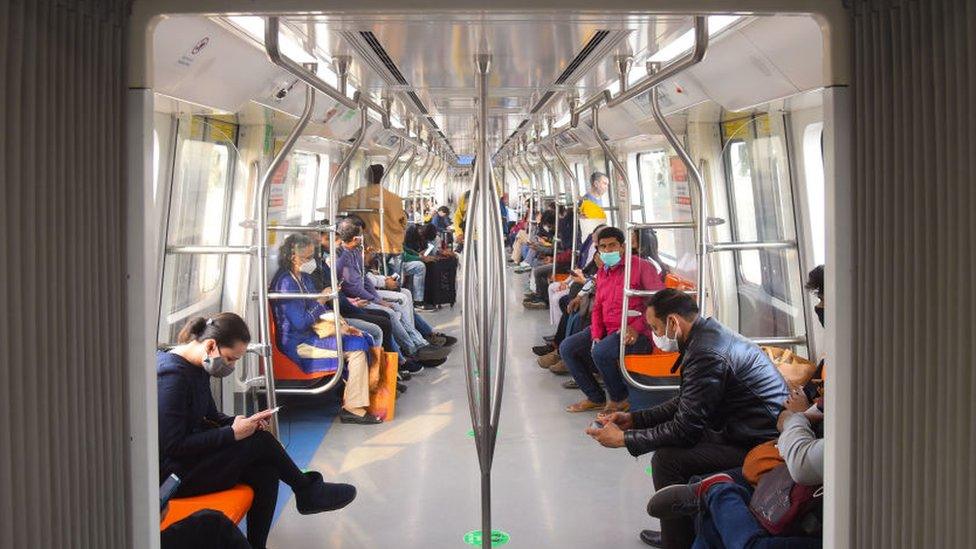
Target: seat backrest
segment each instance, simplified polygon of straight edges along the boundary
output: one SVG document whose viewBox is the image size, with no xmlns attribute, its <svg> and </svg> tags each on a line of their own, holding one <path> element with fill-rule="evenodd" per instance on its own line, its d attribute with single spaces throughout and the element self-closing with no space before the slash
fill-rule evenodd
<svg viewBox="0 0 976 549">
<path fill-rule="evenodd" d="M 280 350 L 278 346 L 277 329 L 273 307 L 269 307 L 269 325 L 275 380 L 284 381 L 314 381 L 329 377 L 335 373 L 332 372 L 323 372 L 305 373 L 299 366 Z"/>
</svg>

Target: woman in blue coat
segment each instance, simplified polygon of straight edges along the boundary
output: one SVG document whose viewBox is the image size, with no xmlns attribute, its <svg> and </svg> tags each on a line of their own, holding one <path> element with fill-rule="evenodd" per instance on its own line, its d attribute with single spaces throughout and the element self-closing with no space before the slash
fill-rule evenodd
<svg viewBox="0 0 976 549">
<path fill-rule="evenodd" d="M 319 299 L 286 299 L 273 301 L 273 315 L 277 330 L 277 344 L 280 350 L 307 373 L 336 371 L 338 366 L 334 319 L 331 323 L 323 319 L 323 315 L 332 315 L 327 305 L 327 297 Z M 381 419 L 368 413 L 370 380 L 378 381 L 378 364 L 371 373 L 367 354 L 374 343 L 369 335 L 343 323 L 341 327 L 343 350 L 348 375 L 345 385 L 340 420 L 345 423 L 373 424 L 380 423 Z M 271 283 L 270 292 L 275 293 L 314 293 L 317 288 L 310 274 L 316 267 L 313 241 L 305 235 L 293 234 L 286 238 L 279 251 L 279 268 Z M 323 294 L 331 293 L 331 288 L 326 288 Z"/>
</svg>

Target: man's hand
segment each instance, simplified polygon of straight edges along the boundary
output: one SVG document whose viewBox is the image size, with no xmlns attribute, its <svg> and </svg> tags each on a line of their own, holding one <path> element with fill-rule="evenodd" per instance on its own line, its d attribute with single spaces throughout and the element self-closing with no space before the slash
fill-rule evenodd
<svg viewBox="0 0 976 549">
<path fill-rule="evenodd" d="M 567 281 L 563 281 L 559 283 L 558 288 L 557 286 L 558 291 L 564 291 L 568 289 L 568 284 L 565 282 Z"/>
<path fill-rule="evenodd" d="M 353 306 L 361 308 L 363 307 L 369 303 L 370 302 L 366 300 L 361 298 L 354 298 L 350 299 L 350 301 Z"/>
<path fill-rule="evenodd" d="M 586 433 L 603 446 L 609 448 L 619 448 L 624 446 L 624 431 L 617 425 L 613 423 L 608 423 L 601 429 L 587 428 Z"/>
<path fill-rule="evenodd" d="M 583 273 L 582 270 L 577 268 L 572 270 L 572 278 L 573 282 L 580 284 L 585 284 L 586 278 Z"/>
<path fill-rule="evenodd" d="M 638 335 L 636 331 L 631 326 L 627 326 L 625 331 L 624 338 L 624 343 L 628 346 L 634 344 L 637 340 Z"/>
<path fill-rule="evenodd" d="M 634 424 L 632 414 L 627 412 L 615 412 L 608 414 L 604 414 L 602 413 L 598 414 L 597 419 L 605 424 L 614 424 L 624 431 L 632 429 Z"/>
<path fill-rule="evenodd" d="M 567 311 L 570 313 L 574 313 L 579 309 L 581 302 L 581 298 L 578 296 L 572 299 L 567 305 Z"/>
<path fill-rule="evenodd" d="M 802 387 L 795 387 L 797 388 L 792 388 L 784 406 L 788 410 L 795 413 L 802 413 L 807 411 L 811 406 L 811 404 L 807 398 Z"/>
<path fill-rule="evenodd" d="M 397 305 L 389 301 L 383 300 L 381 300 L 379 304 L 384 307 L 387 308 L 391 309 L 395 309 L 396 306 Z"/>
</svg>

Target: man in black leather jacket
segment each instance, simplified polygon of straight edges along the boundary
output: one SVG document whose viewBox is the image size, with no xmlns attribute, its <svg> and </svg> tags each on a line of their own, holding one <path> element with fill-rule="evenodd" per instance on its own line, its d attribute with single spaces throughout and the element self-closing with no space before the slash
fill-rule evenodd
<svg viewBox="0 0 976 549">
<path fill-rule="evenodd" d="M 656 407 L 632 413 L 617 413 L 599 418 L 605 427 L 586 432 L 606 447 L 625 447 L 635 457 L 652 451 L 652 475 L 656 490 L 678 483 L 687 483 L 692 476 L 705 475 L 741 466 L 745 456 L 752 447 L 777 437 L 776 421 L 788 394 L 786 382 L 772 363 L 759 347 L 711 318 L 700 318 L 697 303 L 684 292 L 668 289 L 656 293 L 648 302 L 647 320 L 654 333 L 655 347 L 666 351 L 677 350 L 681 353 L 675 367 L 681 367 L 681 382 L 678 396 Z M 691 520 L 681 518 L 662 521 L 662 533 L 644 530 L 640 536 L 647 544 L 672 549 L 690 547 L 694 539 L 694 529 Z"/>
</svg>

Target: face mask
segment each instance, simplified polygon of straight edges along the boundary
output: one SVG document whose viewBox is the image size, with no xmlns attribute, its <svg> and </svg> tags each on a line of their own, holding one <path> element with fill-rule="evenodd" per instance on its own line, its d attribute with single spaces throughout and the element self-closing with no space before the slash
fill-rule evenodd
<svg viewBox="0 0 976 549">
<path fill-rule="evenodd" d="M 221 378 L 226 377 L 234 371 L 234 364 L 227 361 L 220 355 L 213 357 L 207 356 L 203 362 L 203 369 L 210 375 L 214 377 Z"/>
<path fill-rule="evenodd" d="M 663 352 L 669 353 L 677 351 L 679 346 L 676 337 L 668 337 L 667 332 L 668 323 L 666 320 L 665 334 L 660 336 L 652 331 L 652 336 L 655 346 Z"/>
<path fill-rule="evenodd" d="M 816 307 L 815 312 L 822 327 L 825 327 L 825 315 L 824 308 L 820 307 Z"/>
<path fill-rule="evenodd" d="M 621 262 L 621 256 L 620 252 L 613 251 L 615 252 L 600 252 L 601 261 L 602 260 L 606 267 L 611 268 Z"/>
<path fill-rule="evenodd" d="M 317 266 L 315 259 L 311 258 L 300 265 L 299 269 L 300 271 L 307 274 L 310 274 L 316 270 Z"/>
</svg>

